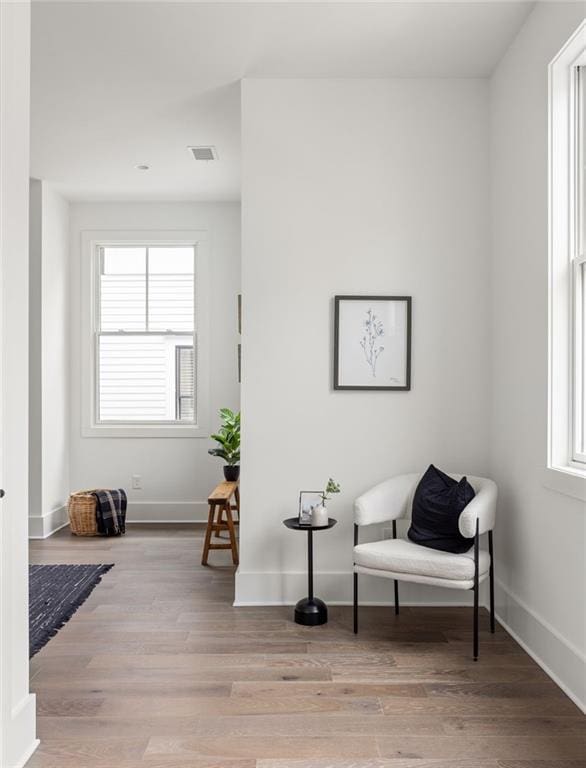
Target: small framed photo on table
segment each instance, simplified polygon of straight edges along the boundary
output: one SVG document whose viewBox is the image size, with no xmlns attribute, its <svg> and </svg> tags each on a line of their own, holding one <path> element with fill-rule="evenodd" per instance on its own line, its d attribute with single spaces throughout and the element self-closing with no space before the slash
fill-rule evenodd
<svg viewBox="0 0 586 768">
<path fill-rule="evenodd" d="M 322 494 L 318 491 L 301 491 L 299 499 L 299 525 L 304 525 L 311 526 L 312 522 L 312 514 L 314 507 L 322 505 Z"/>
<path fill-rule="evenodd" d="M 334 349 L 334 390 L 411 390 L 411 296 L 335 296 Z"/>
</svg>

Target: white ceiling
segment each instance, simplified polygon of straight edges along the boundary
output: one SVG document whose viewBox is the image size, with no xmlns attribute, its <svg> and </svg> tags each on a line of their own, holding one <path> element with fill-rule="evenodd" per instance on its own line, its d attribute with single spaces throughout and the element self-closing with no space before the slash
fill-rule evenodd
<svg viewBox="0 0 586 768">
<path fill-rule="evenodd" d="M 301 3 L 37 2 L 33 5 L 32 64 L 32 176 L 53 182 L 71 200 L 237 200 L 240 196 L 240 79 L 246 77 L 482 77 L 490 74 L 534 5 L 526 2 L 416 3 Z M 209 163 L 196 163 L 186 149 L 187 145 L 214 144 L 220 160 Z M 133 166 L 146 162 L 152 170 L 142 173 Z"/>
</svg>

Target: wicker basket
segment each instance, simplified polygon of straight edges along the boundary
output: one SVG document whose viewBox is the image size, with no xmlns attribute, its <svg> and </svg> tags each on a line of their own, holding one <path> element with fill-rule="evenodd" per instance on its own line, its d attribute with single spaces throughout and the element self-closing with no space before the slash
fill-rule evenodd
<svg viewBox="0 0 586 768">
<path fill-rule="evenodd" d="M 79 536 L 98 536 L 96 516 L 96 500 L 91 490 L 86 490 L 73 493 L 69 496 L 68 509 L 70 528 L 72 533 Z"/>
</svg>

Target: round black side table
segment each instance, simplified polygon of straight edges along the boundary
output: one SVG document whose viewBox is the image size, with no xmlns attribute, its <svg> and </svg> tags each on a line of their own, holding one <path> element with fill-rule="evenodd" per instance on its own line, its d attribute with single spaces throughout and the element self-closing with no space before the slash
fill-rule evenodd
<svg viewBox="0 0 586 768">
<path fill-rule="evenodd" d="M 302 625 L 313 626 L 321 625 L 327 623 L 328 618 L 327 609 L 327 605 L 320 599 L 314 596 L 313 589 L 313 531 L 326 530 L 333 527 L 337 523 L 336 519 L 328 518 L 328 524 L 323 526 L 316 526 L 300 525 L 298 517 L 284 519 L 283 523 L 289 529 L 307 532 L 308 538 L 308 597 L 302 599 L 298 601 L 295 607 L 295 622 Z"/>
</svg>

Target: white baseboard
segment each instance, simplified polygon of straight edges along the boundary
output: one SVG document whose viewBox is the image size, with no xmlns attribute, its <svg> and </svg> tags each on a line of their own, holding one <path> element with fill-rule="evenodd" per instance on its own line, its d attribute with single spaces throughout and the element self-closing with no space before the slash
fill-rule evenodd
<svg viewBox="0 0 586 768">
<path fill-rule="evenodd" d="M 68 518 L 67 505 L 63 505 L 43 515 L 29 517 L 29 539 L 45 539 L 68 524 Z"/>
<path fill-rule="evenodd" d="M 129 500 L 127 511 L 127 523 L 206 523 L 208 518 L 208 506 L 207 501 L 182 502 L 160 501 L 135 501 Z"/>
<path fill-rule="evenodd" d="M 586 658 L 582 651 L 565 638 L 550 624 L 533 610 L 499 580 L 495 578 L 495 612 L 499 622 L 506 630 L 583 712 L 586 712 Z"/>
<path fill-rule="evenodd" d="M 6 731 L 7 739 L 4 748 L 4 756 L 0 755 L 0 763 L 3 768 L 23 768 L 40 743 L 36 736 L 36 698 L 34 694 L 27 694 L 23 701 L 13 709 L 9 725 Z"/>
<path fill-rule="evenodd" d="M 425 601 L 416 601 L 400 599 L 400 607 L 470 607 L 470 603 L 459 602 Z M 298 601 L 288 602 L 279 602 L 271 603 L 250 601 L 248 602 L 239 602 L 233 601 L 233 607 L 264 607 L 287 606 L 293 606 Z M 360 601 L 360 607 L 377 607 L 392 608 L 394 604 L 393 601 L 386 601 L 382 602 L 372 601 Z M 353 604 L 349 601 L 338 601 L 332 600 L 327 602 L 327 606 L 350 606 Z"/>
<path fill-rule="evenodd" d="M 234 606 L 293 605 L 302 597 L 307 594 L 307 572 L 242 572 L 238 570 L 236 574 Z M 408 583 L 400 583 L 400 601 L 402 605 L 418 606 L 472 606 L 472 593 L 468 591 L 453 590 Z M 315 572 L 314 577 L 316 594 L 330 605 L 352 605 L 352 570 L 341 572 Z M 370 606 L 392 605 L 394 600 L 392 583 L 385 579 L 361 575 L 359 579 L 359 605 Z M 481 584 L 481 598 L 484 591 L 485 584 Z"/>
<path fill-rule="evenodd" d="M 194 523 L 206 523 L 208 516 L 208 506 L 207 501 L 197 502 L 141 502 L 129 501 L 127 512 L 127 523 L 155 523 L 159 524 Z M 29 539 L 46 539 L 68 524 L 67 504 L 45 515 L 29 517 Z"/>
<path fill-rule="evenodd" d="M 35 738 L 29 746 L 24 752 L 20 758 L 13 766 L 9 766 L 9 768 L 25 768 L 28 762 L 40 744 L 40 740 Z"/>
</svg>

